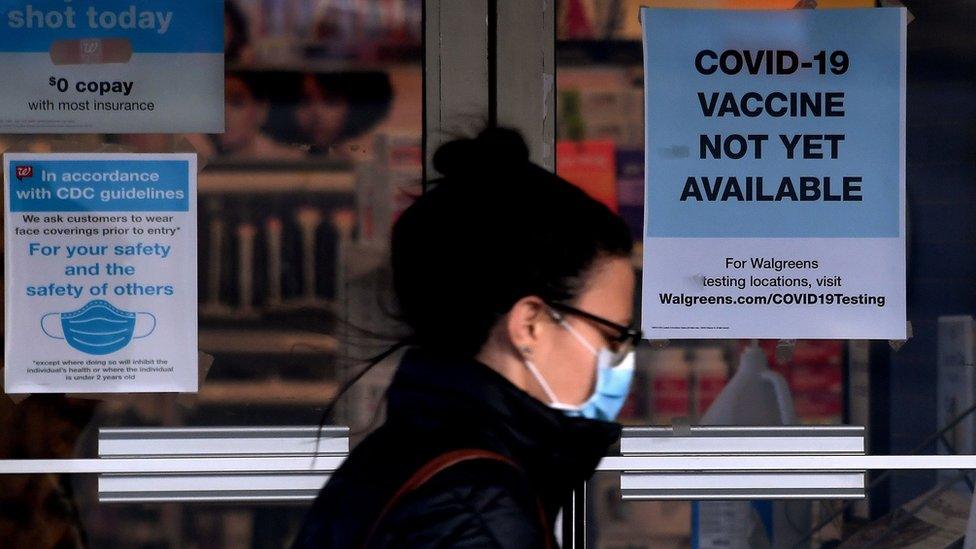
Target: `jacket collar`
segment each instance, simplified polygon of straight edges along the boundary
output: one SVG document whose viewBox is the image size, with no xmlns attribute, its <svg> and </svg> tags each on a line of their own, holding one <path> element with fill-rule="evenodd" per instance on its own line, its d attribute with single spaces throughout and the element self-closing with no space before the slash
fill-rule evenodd
<svg viewBox="0 0 976 549">
<path fill-rule="evenodd" d="M 514 385 L 489 367 L 473 359 L 458 359 L 413 347 L 406 353 L 387 393 L 388 406 L 387 417 L 391 423 L 405 423 L 419 429 L 466 441 L 481 441 L 515 460 L 543 490 L 561 493 L 590 478 L 600 460 L 619 438 L 621 429 L 618 424 L 568 416 L 547 406 Z"/>
</svg>

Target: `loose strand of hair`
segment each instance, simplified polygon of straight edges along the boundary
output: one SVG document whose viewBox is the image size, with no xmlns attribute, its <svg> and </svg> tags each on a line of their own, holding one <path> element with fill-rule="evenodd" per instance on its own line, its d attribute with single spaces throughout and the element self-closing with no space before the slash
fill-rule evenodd
<svg viewBox="0 0 976 549">
<path fill-rule="evenodd" d="M 320 446 L 322 432 L 325 426 L 332 414 L 335 410 L 340 400 L 352 387 L 357 382 L 377 365 L 401 349 L 410 344 L 409 338 L 403 338 L 395 343 L 384 351 L 365 361 L 366 365 L 362 368 L 354 375 L 345 381 L 343 383 L 324 408 L 318 425 L 315 450 L 317 456 Z"/>
</svg>

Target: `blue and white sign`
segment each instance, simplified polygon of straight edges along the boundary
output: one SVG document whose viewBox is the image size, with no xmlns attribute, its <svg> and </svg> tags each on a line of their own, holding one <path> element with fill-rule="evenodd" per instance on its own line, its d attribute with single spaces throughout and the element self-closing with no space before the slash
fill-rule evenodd
<svg viewBox="0 0 976 549">
<path fill-rule="evenodd" d="M 905 282 L 905 95 L 906 12 L 903 8 L 759 11 L 687 10 L 642 8 L 645 66 L 646 180 L 642 325 L 649 338 L 799 338 L 904 339 L 906 329 Z"/>
<path fill-rule="evenodd" d="M 223 82 L 223 1 L 215 0 L 0 0 L 0 66 L 5 77 L 0 80 L 0 133 L 221 133 L 224 127 Z"/>
<path fill-rule="evenodd" d="M 8 393 L 193 392 L 197 390 L 197 335 L 196 156 L 191 154 L 5 154 L 3 161 L 5 209 L 5 388 Z"/>
</svg>

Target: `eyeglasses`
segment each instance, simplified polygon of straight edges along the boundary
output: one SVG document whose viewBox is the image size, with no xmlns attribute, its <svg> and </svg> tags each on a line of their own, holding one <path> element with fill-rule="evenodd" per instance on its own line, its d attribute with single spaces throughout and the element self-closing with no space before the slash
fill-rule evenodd
<svg viewBox="0 0 976 549">
<path fill-rule="evenodd" d="M 614 353 L 621 356 L 626 354 L 637 346 L 643 337 L 642 330 L 622 325 L 566 304 L 555 302 L 545 302 L 552 310 L 580 317 L 616 331 L 616 335 L 607 337 L 613 346 Z"/>
</svg>

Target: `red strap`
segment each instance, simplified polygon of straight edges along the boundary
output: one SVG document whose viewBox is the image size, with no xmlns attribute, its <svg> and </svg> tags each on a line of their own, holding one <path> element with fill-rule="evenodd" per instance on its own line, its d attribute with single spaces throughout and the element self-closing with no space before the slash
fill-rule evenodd
<svg viewBox="0 0 976 549">
<path fill-rule="evenodd" d="M 408 495 L 425 484 L 442 471 L 461 463 L 474 460 L 490 460 L 505 463 L 521 472 L 521 467 L 511 459 L 495 452 L 481 449 L 461 449 L 448 452 L 435 457 L 420 468 L 398 489 L 382 509 L 366 535 L 363 547 L 367 548 L 372 541 L 376 531 L 386 516 Z M 538 513 L 543 529 L 547 549 L 551 548 L 550 536 L 548 530 L 548 522 L 541 501 L 537 501 Z"/>
</svg>

